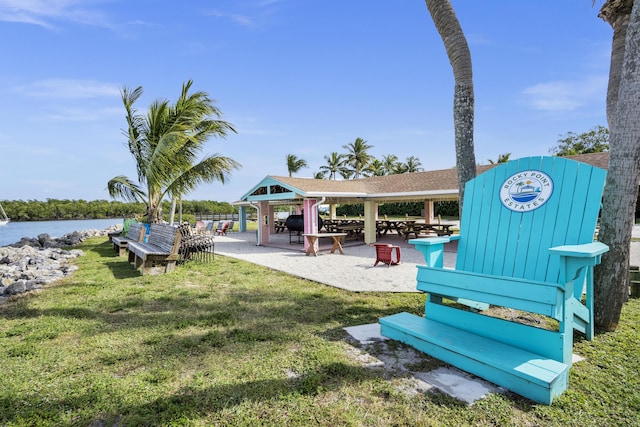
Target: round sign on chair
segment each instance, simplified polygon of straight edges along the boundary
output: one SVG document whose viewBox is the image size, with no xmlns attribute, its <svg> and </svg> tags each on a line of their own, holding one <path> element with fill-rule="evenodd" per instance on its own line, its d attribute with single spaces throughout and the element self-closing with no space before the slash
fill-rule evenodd
<svg viewBox="0 0 640 427">
<path fill-rule="evenodd" d="M 502 185 L 500 191 L 500 195 L 501 203 L 508 209 L 518 212 L 526 212 L 534 210 L 544 205 L 549 199 L 553 192 L 553 181 L 550 176 L 543 172 L 535 170 L 526 170 L 515 174 L 506 179 Z"/>
</svg>

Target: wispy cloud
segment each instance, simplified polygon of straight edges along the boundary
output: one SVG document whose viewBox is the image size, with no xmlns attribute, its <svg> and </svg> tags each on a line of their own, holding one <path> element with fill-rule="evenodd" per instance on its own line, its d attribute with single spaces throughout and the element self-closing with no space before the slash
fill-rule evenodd
<svg viewBox="0 0 640 427">
<path fill-rule="evenodd" d="M 232 13 L 228 13 L 217 10 L 208 10 L 204 12 L 204 16 L 209 16 L 217 18 L 226 19 L 230 21 L 243 27 L 252 28 L 256 27 L 256 24 L 253 18 L 248 15 L 242 14 Z"/>
<path fill-rule="evenodd" d="M 524 89 L 523 93 L 528 104 L 533 108 L 537 110 L 552 112 L 571 112 L 579 109 L 594 102 L 604 102 L 608 80 L 608 76 L 589 76 L 580 80 L 568 81 L 556 81 L 537 84 Z"/>
<path fill-rule="evenodd" d="M 75 0 L 0 0 L 0 21 L 21 23 L 41 26 L 47 28 L 52 29 L 56 28 L 59 22 L 74 22 L 88 25 L 104 27 L 111 27 L 107 18 L 100 10 L 90 7 L 97 1 Z"/>
<path fill-rule="evenodd" d="M 218 9 L 210 9 L 203 11 L 203 15 L 221 19 L 225 19 L 242 27 L 254 29 L 261 26 L 260 22 L 264 23 L 265 17 L 271 15 L 275 9 L 275 5 L 283 2 L 285 0 L 261 0 L 254 2 L 243 3 L 245 12 L 229 12 Z"/>
<path fill-rule="evenodd" d="M 37 81 L 27 86 L 23 86 L 16 88 L 17 91 L 33 97 L 72 98 L 76 99 L 83 98 L 112 97 L 120 96 L 120 86 L 114 83 L 108 83 L 91 80 L 63 79 L 48 79 Z"/>
<path fill-rule="evenodd" d="M 49 114 L 45 116 L 46 120 L 54 122 L 94 122 L 101 121 L 110 116 L 122 115 L 122 109 L 111 108 L 97 109 L 86 107 L 88 108 L 60 108 L 54 113 Z"/>
</svg>

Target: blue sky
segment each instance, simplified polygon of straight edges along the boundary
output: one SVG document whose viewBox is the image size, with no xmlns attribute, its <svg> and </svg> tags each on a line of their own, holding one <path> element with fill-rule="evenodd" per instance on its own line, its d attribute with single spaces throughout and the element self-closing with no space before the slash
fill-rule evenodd
<svg viewBox="0 0 640 427">
<path fill-rule="evenodd" d="M 243 165 L 226 184 L 205 184 L 184 198 L 235 201 L 267 175 L 287 175 L 285 156 L 293 153 L 310 165 L 295 176 L 312 177 L 330 151 L 344 152 L 342 146 L 360 137 L 373 146 L 371 153 L 380 158 L 387 154 L 418 157 L 426 171 L 455 166 L 452 114 L 453 76 L 443 45 L 422 0 L 191 0 L 182 2 L 165 0 L 0 0 L 0 100 L 0 200 L 109 199 L 105 186 L 110 178 L 122 174 L 135 178 L 135 167 L 121 132 L 125 125 L 120 89 L 141 86 L 145 93 L 136 105 L 141 112 L 156 98 L 175 100 L 184 81 L 194 79 L 194 89 L 207 91 L 239 133 L 208 142 L 205 153 L 227 155 Z M 453 5 L 469 42 L 473 64 L 475 95 L 475 150 L 478 164 L 510 151 L 512 158 L 546 154 L 568 131 L 580 133 L 606 123 L 605 106 L 612 29 L 596 15 L 602 1 L 578 0 L 500 1 L 452 0 Z"/>
</svg>

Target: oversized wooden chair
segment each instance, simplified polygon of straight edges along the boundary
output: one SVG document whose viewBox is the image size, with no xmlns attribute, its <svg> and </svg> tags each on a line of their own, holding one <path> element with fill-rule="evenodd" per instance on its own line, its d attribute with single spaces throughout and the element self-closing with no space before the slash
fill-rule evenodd
<svg viewBox="0 0 640 427">
<path fill-rule="evenodd" d="M 590 165 L 559 157 L 529 157 L 500 164 L 466 183 L 460 235 L 409 240 L 423 253 L 426 265 L 418 265 L 417 289 L 427 293 L 424 317 L 402 313 L 380 319 L 382 335 L 407 343 L 424 352 L 538 402 L 549 404 L 567 388 L 569 369 L 571 365 L 574 329 L 584 333 L 589 340 L 593 337 L 592 270 L 609 247 L 593 240 L 607 172 Z M 443 269 L 443 245 L 453 240 L 459 240 L 455 269 Z"/>
<path fill-rule="evenodd" d="M 375 247 L 376 251 L 376 260 L 374 264 L 374 267 L 378 265 L 381 262 L 385 264 L 389 267 L 392 265 L 396 265 L 400 263 L 400 259 L 401 255 L 400 251 L 400 247 L 389 244 L 381 243 L 374 243 L 369 246 Z M 394 257 L 394 252 L 395 254 L 395 260 Z"/>
</svg>

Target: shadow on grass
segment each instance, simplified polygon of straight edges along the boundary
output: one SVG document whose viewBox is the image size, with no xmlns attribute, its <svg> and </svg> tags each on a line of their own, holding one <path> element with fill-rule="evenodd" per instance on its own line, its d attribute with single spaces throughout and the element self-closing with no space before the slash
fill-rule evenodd
<svg viewBox="0 0 640 427">
<path fill-rule="evenodd" d="M 51 322 L 52 336 L 71 335 L 74 341 L 58 343 L 70 346 L 66 357 L 73 360 L 76 350 L 78 337 L 91 337 L 89 347 L 98 349 L 88 370 L 111 371 L 123 376 L 140 365 L 153 369 L 155 361 L 178 360 L 185 363 L 196 363 L 199 358 L 221 352 L 225 358 L 234 357 L 234 351 L 259 355 L 266 344 L 274 348 L 302 345 L 299 337 L 313 341 L 315 336 L 329 341 L 344 338 L 343 327 L 377 322 L 379 317 L 403 311 L 417 311 L 423 306 L 415 296 L 398 296 L 403 303 L 385 303 L 382 294 L 357 294 L 331 288 L 279 272 L 221 257 L 212 264 L 187 264 L 170 275 L 144 277 L 112 250 L 110 243 L 83 245 L 83 251 L 91 253 L 85 263 L 85 274 L 65 281 L 59 288 L 44 291 L 58 292 L 56 303 L 43 306 L 30 304 L 29 300 L 4 307 L 0 315 L 4 319 L 31 319 L 28 326 L 24 323 L 6 331 L 8 335 L 34 341 L 39 322 Z M 330 363 L 316 366 L 294 378 L 270 379 L 234 383 L 206 388 L 185 387 L 170 395 L 139 406 L 116 405 L 118 413 L 106 415 L 113 421 L 128 413 L 127 423 L 132 425 L 139 421 L 149 425 L 163 425 L 186 415 L 201 416 L 235 406 L 246 400 L 260 402 L 296 395 L 313 395 L 322 390 L 331 390 L 347 383 L 379 378 L 381 373 L 370 369 L 341 363 Z M 84 395 L 59 401 L 38 400 L 39 410 L 51 417 L 61 410 L 85 414 L 86 407 L 113 397 L 107 383 L 97 384 L 84 390 Z M 10 423 L 19 417 L 20 408 L 8 403 L 8 411 L 0 419 Z M 114 280 L 95 279 L 105 267 L 113 273 Z M 104 346 L 97 344 L 104 334 L 109 344 Z M 94 419 L 87 419 L 79 424 L 89 425 Z M 86 328 L 82 321 L 86 319 L 93 321 Z M 46 347 L 48 343 L 40 341 L 36 345 Z M 32 356 L 37 357 L 40 350 L 35 348 Z M 93 382 L 91 374 L 84 381 Z"/>
</svg>

